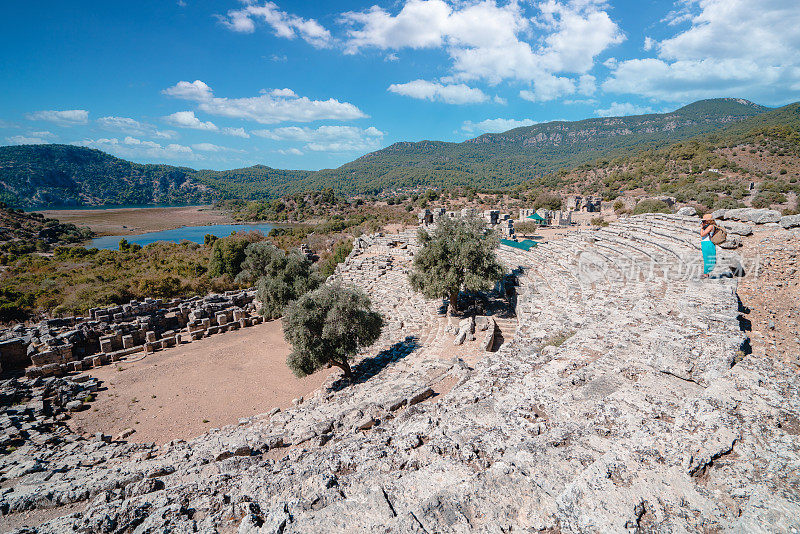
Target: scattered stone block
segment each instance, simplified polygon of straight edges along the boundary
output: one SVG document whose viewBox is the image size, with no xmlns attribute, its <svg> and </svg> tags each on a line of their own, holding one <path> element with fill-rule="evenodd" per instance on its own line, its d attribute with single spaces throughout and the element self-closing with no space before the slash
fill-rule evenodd
<svg viewBox="0 0 800 534">
<path fill-rule="evenodd" d="M 433 396 L 435 392 L 429 386 L 420 390 L 409 397 L 407 401 L 408 407 L 413 405 L 421 402 Z"/>
</svg>

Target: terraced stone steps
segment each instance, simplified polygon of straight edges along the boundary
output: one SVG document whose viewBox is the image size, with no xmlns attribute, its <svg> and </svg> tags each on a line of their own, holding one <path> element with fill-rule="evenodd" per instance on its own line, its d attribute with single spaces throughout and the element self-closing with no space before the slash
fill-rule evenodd
<svg viewBox="0 0 800 534">
<path fill-rule="evenodd" d="M 740 353 L 745 336 L 739 329 L 735 279 L 701 280 L 692 275 L 679 277 L 658 262 L 683 261 L 690 267 L 700 261 L 695 242 L 696 219 L 648 214 L 595 231 L 575 233 L 525 252 L 500 246 L 498 257 L 517 274 L 516 317 L 496 317 L 505 341 L 498 349 L 474 360 L 441 357 L 450 342 L 440 305 L 407 293 L 399 269 L 415 245 L 386 235 L 361 241 L 338 275 L 363 286 L 381 309 L 393 314 L 381 345 L 390 347 L 383 357 L 375 349 L 360 356 L 368 377 L 349 386 L 333 381 L 319 393 L 283 413 L 266 414 L 194 439 L 160 448 L 117 443 L 70 445 L 71 466 L 65 467 L 66 456 L 55 446 L 41 452 L 47 476 L 33 473 L 6 483 L 1 503 L 10 511 L 91 499 L 82 515 L 55 519 L 38 531 L 121 529 L 145 531 L 340 532 L 487 532 L 753 531 L 774 525 L 777 531 L 800 527 L 800 500 L 792 489 L 800 485 L 800 438 L 791 425 L 776 425 L 800 414 L 800 396 L 795 371 L 774 360 Z M 402 344 L 412 332 L 419 339 Z"/>
</svg>

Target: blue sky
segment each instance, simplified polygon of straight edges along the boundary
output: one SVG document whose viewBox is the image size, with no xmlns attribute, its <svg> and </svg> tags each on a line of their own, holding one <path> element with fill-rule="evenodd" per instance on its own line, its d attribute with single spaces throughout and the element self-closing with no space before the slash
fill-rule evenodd
<svg viewBox="0 0 800 534">
<path fill-rule="evenodd" d="M 642 1 L 550 0 L 539 2 L 412 0 L 357 2 L 146 0 L 138 2 L 16 2 L 4 4 L 0 27 L 0 144 L 71 143 L 100 149 L 130 160 L 219 169 L 261 164 L 279 168 L 315 169 L 334 167 L 397 141 L 430 139 L 456 141 L 538 122 L 667 111 L 701 98 L 734 96 L 773 106 L 800 100 L 800 11 L 795 0 L 717 0 Z"/>
</svg>

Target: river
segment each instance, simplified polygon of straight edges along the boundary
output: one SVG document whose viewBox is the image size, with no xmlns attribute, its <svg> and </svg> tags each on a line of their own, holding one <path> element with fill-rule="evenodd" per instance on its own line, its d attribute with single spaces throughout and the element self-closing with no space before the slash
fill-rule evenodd
<svg viewBox="0 0 800 534">
<path fill-rule="evenodd" d="M 87 248 L 95 247 L 101 249 L 109 249 L 116 250 L 120 240 L 124 238 L 129 242 L 144 246 L 157 241 L 169 241 L 177 243 L 186 240 L 197 243 L 203 243 L 206 233 L 219 237 L 225 237 L 234 232 L 258 231 L 266 235 L 275 225 L 267 223 L 255 223 L 253 224 L 223 224 L 200 226 L 187 226 L 178 228 L 135 235 L 102 236 L 94 239 L 87 244 Z"/>
</svg>

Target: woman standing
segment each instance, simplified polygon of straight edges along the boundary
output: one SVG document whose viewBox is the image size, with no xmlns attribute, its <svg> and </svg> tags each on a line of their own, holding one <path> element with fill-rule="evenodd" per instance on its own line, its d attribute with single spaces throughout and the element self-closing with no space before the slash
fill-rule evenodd
<svg viewBox="0 0 800 534">
<path fill-rule="evenodd" d="M 700 278 L 708 278 L 716 264 L 716 246 L 711 240 L 711 236 L 716 232 L 716 226 L 712 214 L 705 214 L 702 219 L 701 226 L 701 249 L 703 258 L 704 268 L 703 274 Z"/>
</svg>

